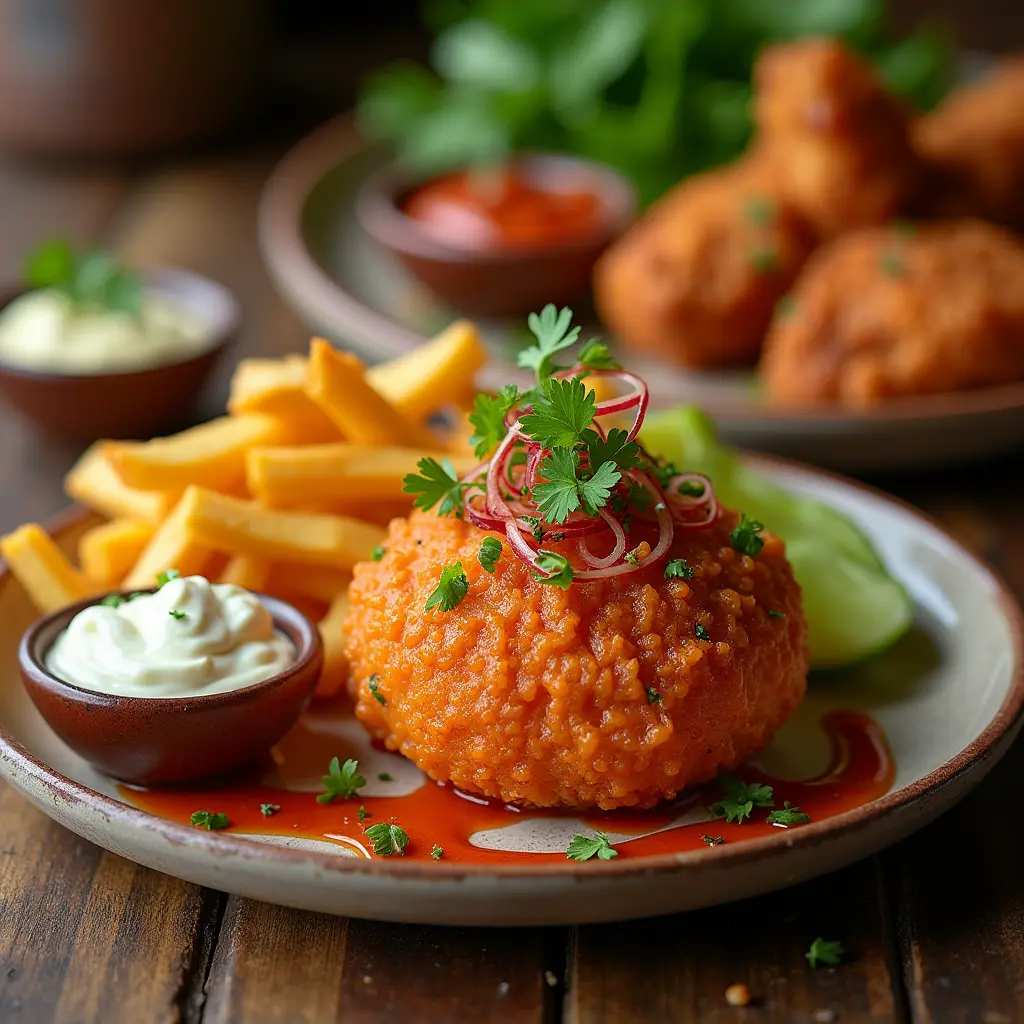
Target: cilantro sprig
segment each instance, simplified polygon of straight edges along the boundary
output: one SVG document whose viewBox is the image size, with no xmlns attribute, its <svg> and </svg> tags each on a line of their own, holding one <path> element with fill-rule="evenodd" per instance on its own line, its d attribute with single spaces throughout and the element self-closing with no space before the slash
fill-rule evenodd
<svg viewBox="0 0 1024 1024">
<path fill-rule="evenodd" d="M 205 829 L 208 831 L 226 829 L 230 824 L 229 819 L 227 815 L 221 812 L 213 812 L 206 810 L 193 812 L 190 818 L 190 822 L 193 826 Z"/>
<path fill-rule="evenodd" d="M 493 574 L 503 549 L 501 541 L 494 537 L 486 537 L 482 542 L 477 558 L 480 565 L 488 573 Z"/>
<path fill-rule="evenodd" d="M 24 268 L 24 278 L 30 287 L 40 289 L 47 288 L 55 290 L 68 298 L 76 309 L 83 311 L 121 313 L 138 317 L 141 308 L 142 286 L 138 276 L 125 269 L 109 254 L 97 251 L 76 253 L 67 241 L 51 240 L 42 243 L 27 256 Z"/>
<path fill-rule="evenodd" d="M 811 967 L 817 969 L 821 964 L 835 966 L 841 963 L 846 950 L 842 942 L 835 940 L 826 940 L 819 936 L 814 940 L 805 956 Z"/>
<path fill-rule="evenodd" d="M 568 589 L 573 580 L 573 568 L 565 557 L 551 550 L 539 549 L 537 556 L 537 567 L 539 571 L 533 573 L 534 578 L 539 582 L 555 586 L 561 589 Z"/>
<path fill-rule="evenodd" d="M 747 513 L 741 513 L 741 519 L 730 533 L 730 542 L 733 548 L 750 557 L 756 557 L 764 547 L 764 540 L 760 533 L 765 529 L 761 522 L 748 518 Z"/>
<path fill-rule="evenodd" d="M 408 834 L 398 824 L 381 822 L 370 826 L 366 828 L 364 834 L 370 840 L 374 855 L 379 856 L 404 855 L 404 851 L 410 841 Z"/>
<path fill-rule="evenodd" d="M 772 808 L 774 804 L 772 787 L 759 783 L 746 783 L 734 777 L 721 773 L 716 781 L 723 794 L 723 798 L 711 804 L 709 809 L 715 817 L 724 818 L 726 822 L 740 824 L 751 815 L 755 807 Z"/>
<path fill-rule="evenodd" d="M 425 611 L 438 606 L 444 612 L 451 611 L 460 604 L 468 592 L 469 583 L 461 562 L 457 562 L 453 565 L 443 568 L 438 584 L 428 597 L 425 606 Z"/>
<path fill-rule="evenodd" d="M 596 832 L 592 835 L 587 836 L 580 834 L 574 835 L 571 840 L 566 853 L 566 858 L 578 861 L 586 861 L 596 856 L 599 860 L 609 860 L 618 856 L 618 851 L 613 848 L 606 833 Z"/>
<path fill-rule="evenodd" d="M 519 399 L 518 388 L 514 385 L 508 385 L 501 388 L 496 397 L 484 393 L 478 394 L 468 418 L 474 429 L 469 441 L 474 447 L 476 457 L 482 460 L 488 457 L 499 445 L 507 433 L 506 416 Z"/>
<path fill-rule="evenodd" d="M 518 357 L 518 366 L 534 370 L 538 381 L 543 381 L 559 370 L 564 368 L 555 363 L 554 356 L 559 352 L 569 348 L 576 344 L 581 330 L 580 326 L 570 327 L 572 319 L 572 310 L 566 307 L 559 310 L 552 304 L 548 303 L 539 314 L 533 313 L 529 314 L 527 322 L 529 329 L 537 340 L 537 344 L 522 351 Z"/>
<path fill-rule="evenodd" d="M 366 780 L 358 771 L 358 760 L 348 759 L 341 765 L 338 757 L 333 757 L 329 765 L 329 773 L 321 778 L 326 791 L 317 796 L 317 802 L 323 804 L 329 803 L 338 797 L 346 799 L 357 795 L 360 788 L 366 785 Z"/>
<path fill-rule="evenodd" d="M 406 475 L 403 479 L 403 490 L 407 493 L 414 495 L 414 506 L 425 511 L 439 505 L 438 511 L 439 515 L 448 515 L 454 512 L 461 514 L 463 493 L 466 485 L 460 481 L 454 468 L 448 459 L 443 459 L 439 462 L 431 457 L 424 457 L 417 462 L 418 473 Z"/>
</svg>

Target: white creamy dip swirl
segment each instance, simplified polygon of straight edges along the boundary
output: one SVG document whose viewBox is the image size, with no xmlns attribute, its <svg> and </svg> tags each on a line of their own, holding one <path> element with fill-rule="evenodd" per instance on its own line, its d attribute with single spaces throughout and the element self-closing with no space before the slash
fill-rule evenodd
<svg viewBox="0 0 1024 1024">
<path fill-rule="evenodd" d="M 145 697 L 189 697 L 241 689 L 277 674 L 296 660 L 294 644 L 275 628 L 270 613 L 257 596 L 235 585 L 213 584 L 199 575 L 171 580 L 151 595 L 140 595 L 117 606 L 95 604 L 77 614 L 47 652 L 45 660 L 48 670 L 64 681 L 96 692 Z"/>
</svg>

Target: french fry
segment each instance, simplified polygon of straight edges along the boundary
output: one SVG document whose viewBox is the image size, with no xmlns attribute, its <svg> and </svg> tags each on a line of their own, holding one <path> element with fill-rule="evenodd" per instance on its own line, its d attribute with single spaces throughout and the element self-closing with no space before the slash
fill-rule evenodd
<svg viewBox="0 0 1024 1024">
<path fill-rule="evenodd" d="M 221 417 L 171 436 L 144 442 L 108 442 L 102 449 L 121 480 L 130 487 L 146 490 L 183 488 L 193 485 L 224 491 L 233 491 L 244 482 L 246 451 L 253 447 L 288 443 L 290 439 L 289 426 L 285 421 L 264 415 L 248 414 L 240 416 Z"/>
<path fill-rule="evenodd" d="M 409 420 L 420 422 L 447 404 L 459 404 L 470 389 L 477 372 L 484 364 L 487 358 L 475 323 L 460 319 L 431 340 L 403 356 L 367 370 L 367 379 L 374 389 Z"/>
<path fill-rule="evenodd" d="M 181 504 L 183 526 L 189 537 L 203 548 L 253 555 L 274 562 L 295 562 L 349 569 L 358 562 L 367 559 L 386 534 L 384 529 L 347 516 L 276 511 L 264 509 L 255 502 L 237 499 L 193 486 L 186 491 Z"/>
<path fill-rule="evenodd" d="M 172 568 L 177 569 L 183 576 L 201 574 L 207 571 L 212 561 L 214 545 L 209 546 L 201 544 L 187 529 L 186 521 L 196 501 L 194 487 L 186 490 L 179 502 L 157 530 L 122 584 L 124 589 L 145 589 L 155 585 L 157 575 Z"/>
<path fill-rule="evenodd" d="M 127 486 L 121 479 L 104 454 L 102 442 L 91 446 L 81 457 L 65 478 L 65 492 L 75 501 L 111 518 L 138 518 L 154 524 L 161 523 L 180 496 L 181 490 L 141 490 Z"/>
<path fill-rule="evenodd" d="M 225 584 L 232 584 L 254 592 L 265 592 L 268 586 L 270 571 L 270 566 L 265 560 L 244 554 L 239 554 L 231 557 L 219 577 L 219 582 Z"/>
<path fill-rule="evenodd" d="M 85 576 L 71 564 L 57 545 L 40 525 L 32 523 L 20 527 L 0 540 L 0 550 L 14 576 L 23 586 L 32 602 L 41 614 L 48 614 L 90 596 L 96 589 Z"/>
<path fill-rule="evenodd" d="M 99 585 L 112 589 L 116 587 L 136 562 L 157 529 L 153 524 L 134 519 L 115 519 L 92 528 L 80 537 L 78 551 L 80 564 L 87 578 Z"/>
<path fill-rule="evenodd" d="M 240 362 L 232 378 L 228 409 L 231 414 L 259 413 L 276 417 L 290 424 L 294 444 L 318 444 L 341 440 L 342 435 L 336 426 L 307 393 L 308 359 L 302 355 L 291 354 L 281 359 L 247 359 Z"/>
<path fill-rule="evenodd" d="M 349 660 L 346 653 L 343 631 L 343 624 L 348 612 L 349 604 L 347 590 L 343 590 L 334 598 L 326 615 L 318 624 L 323 646 L 324 657 L 322 673 L 314 694 L 314 699 L 322 699 L 334 696 L 346 685 L 349 672 Z"/>
<path fill-rule="evenodd" d="M 268 592 L 276 596 L 304 596 L 330 603 L 342 592 L 346 591 L 352 577 L 350 572 L 323 566 L 319 566 L 281 563 L 271 566 L 267 583 Z"/>
<path fill-rule="evenodd" d="M 374 389 L 366 379 L 364 365 L 354 355 L 337 351 L 326 340 L 315 338 L 311 341 L 307 386 L 307 393 L 337 426 L 345 438 L 355 444 L 415 448 L 432 448 L 437 445 L 427 429 L 407 419 Z"/>
<path fill-rule="evenodd" d="M 422 452 L 411 449 L 381 448 L 343 444 L 303 447 L 257 448 L 250 451 L 247 458 L 247 483 L 250 493 L 261 502 L 271 508 L 302 508 L 311 505 L 347 505 L 392 500 L 409 502 L 411 497 L 403 491 L 404 476 L 417 473 L 417 462 L 427 454 L 439 460 L 449 458 L 458 476 L 468 472 L 478 463 L 470 456 L 450 456 L 441 452 Z"/>
</svg>

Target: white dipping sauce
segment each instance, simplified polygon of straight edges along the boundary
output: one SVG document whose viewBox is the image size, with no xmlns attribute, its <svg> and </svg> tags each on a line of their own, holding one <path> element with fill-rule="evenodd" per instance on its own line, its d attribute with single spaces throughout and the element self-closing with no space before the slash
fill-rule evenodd
<svg viewBox="0 0 1024 1024">
<path fill-rule="evenodd" d="M 79 375 L 130 371 L 185 361 L 209 346 L 213 339 L 211 327 L 197 314 L 143 290 L 138 317 L 125 312 L 85 311 L 77 308 L 68 297 L 55 290 L 43 289 L 30 292 L 15 299 L 0 312 L 0 362 L 25 369 Z"/>
<path fill-rule="evenodd" d="M 141 595 L 116 606 L 100 604 L 88 607 L 75 616 L 45 655 L 47 670 L 64 681 L 95 692 L 144 697 L 190 697 L 242 689 L 283 671 L 297 659 L 293 642 L 274 628 L 272 616 L 257 596 L 238 586 L 212 583 L 199 575 L 171 580 L 151 595 Z"/>
</svg>

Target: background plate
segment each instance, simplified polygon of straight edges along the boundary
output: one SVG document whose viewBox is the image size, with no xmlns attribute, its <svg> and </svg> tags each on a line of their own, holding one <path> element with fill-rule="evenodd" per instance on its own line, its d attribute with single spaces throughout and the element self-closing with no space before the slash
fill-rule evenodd
<svg viewBox="0 0 1024 1024">
<path fill-rule="evenodd" d="M 920 514 L 876 493 L 810 470 L 761 459 L 754 463 L 785 487 L 826 501 L 861 524 L 894 574 L 907 586 L 917 609 L 917 630 L 887 654 L 856 669 L 815 681 L 803 707 L 763 756 L 782 760 L 809 741 L 807 731 L 829 707 L 865 710 L 885 729 L 896 761 L 895 783 L 887 795 L 848 813 L 768 836 L 685 853 L 582 863 L 485 865 L 352 858 L 320 845 L 273 845 L 230 834 L 208 833 L 152 816 L 120 802 L 111 783 L 89 768 L 56 738 L 33 708 L 18 680 L 16 647 L 34 614 L 21 588 L 6 572 L 0 578 L 0 772 L 48 815 L 93 842 L 140 863 L 212 888 L 286 905 L 359 917 L 433 924 L 561 924 L 630 918 L 707 906 L 779 888 L 837 868 L 897 840 L 936 817 L 973 787 L 1003 754 L 1020 728 L 1024 689 L 1021 673 L 1021 619 L 1015 602 L 988 569 Z M 61 543 L 70 550 L 89 519 L 77 515 L 54 527 Z"/>
</svg>

